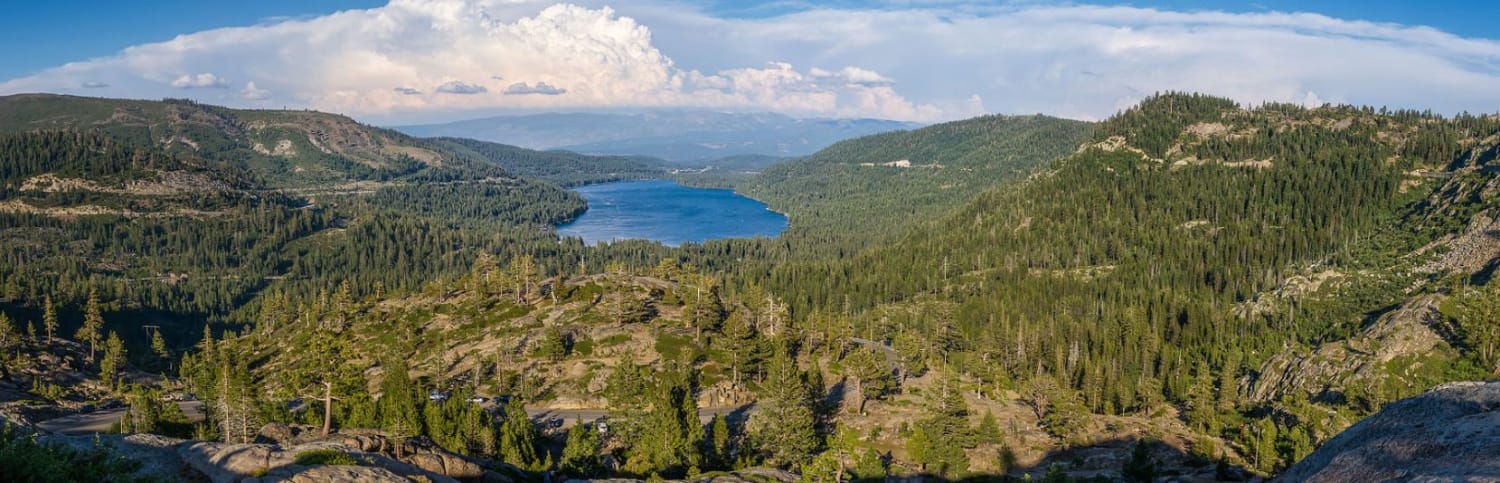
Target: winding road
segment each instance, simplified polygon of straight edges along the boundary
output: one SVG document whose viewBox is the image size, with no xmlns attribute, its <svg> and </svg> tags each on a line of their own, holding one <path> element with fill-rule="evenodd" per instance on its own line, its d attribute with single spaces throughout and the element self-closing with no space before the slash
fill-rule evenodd
<svg viewBox="0 0 1500 483">
<path fill-rule="evenodd" d="M 111 426 L 118 422 L 126 412 L 125 407 L 69 415 L 40 422 L 35 426 L 52 433 L 66 435 L 84 435 L 109 432 Z M 178 405 L 193 423 L 205 419 L 201 401 L 179 401 Z"/>
<path fill-rule="evenodd" d="M 52 433 L 66 435 L 85 435 L 108 432 L 111 426 L 120 420 L 126 412 L 125 407 L 70 415 L 39 422 L 36 427 Z M 536 408 L 527 411 L 532 419 L 540 422 L 561 421 L 560 427 L 568 427 L 580 420 L 587 423 L 599 420 L 607 416 L 608 409 L 566 409 Z M 727 419 L 736 420 L 746 417 L 753 406 L 706 408 L 698 410 L 701 422 L 708 423 L 718 414 L 725 414 Z M 205 417 L 202 401 L 182 401 L 177 403 L 192 423 L 202 421 Z"/>
</svg>

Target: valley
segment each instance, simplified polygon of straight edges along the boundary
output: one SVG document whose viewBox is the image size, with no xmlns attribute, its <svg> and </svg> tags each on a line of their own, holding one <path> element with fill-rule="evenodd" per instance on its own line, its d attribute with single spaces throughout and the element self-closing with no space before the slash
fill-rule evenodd
<svg viewBox="0 0 1500 483">
<path fill-rule="evenodd" d="M 110 440 L 218 480 L 237 481 L 296 451 L 333 450 L 362 470 L 472 480 L 538 481 L 558 477 L 849 481 L 907 477 L 1006 481 L 1241 480 L 1275 477 L 1387 405 L 1445 383 L 1493 377 L 1500 294 L 1489 282 L 1500 253 L 1493 232 L 1500 118 L 1345 106 L 1243 105 L 1204 94 L 1163 92 L 1098 123 L 1039 116 L 988 116 L 844 140 L 811 154 L 720 180 L 737 191 L 690 189 L 669 180 L 671 164 L 638 156 L 539 151 L 467 139 L 414 137 L 318 112 L 236 110 L 182 101 L 131 101 L 32 95 L 0 97 L 0 411 L 8 422 L 67 435 L 123 415 Z M 205 466 L 203 455 L 242 450 L 266 453 L 257 464 Z M 588 227 L 589 219 L 628 202 L 637 216 Z M 165 399 L 191 393 L 202 418 Z"/>
</svg>

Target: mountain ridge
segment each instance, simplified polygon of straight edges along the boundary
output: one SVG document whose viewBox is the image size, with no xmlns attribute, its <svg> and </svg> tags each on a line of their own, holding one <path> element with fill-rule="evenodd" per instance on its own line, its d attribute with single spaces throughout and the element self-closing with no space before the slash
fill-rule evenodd
<svg viewBox="0 0 1500 483">
<path fill-rule="evenodd" d="M 920 124 L 872 119 L 799 119 L 775 113 L 747 113 L 671 110 L 633 114 L 551 113 L 492 117 L 437 124 L 394 127 L 400 131 L 423 137 L 460 137 L 545 150 L 557 149 L 597 155 L 639 155 L 659 158 L 675 163 L 695 164 L 714 159 L 742 155 L 761 155 L 783 157 L 806 155 L 839 140 L 880 132 L 916 128 Z"/>
</svg>

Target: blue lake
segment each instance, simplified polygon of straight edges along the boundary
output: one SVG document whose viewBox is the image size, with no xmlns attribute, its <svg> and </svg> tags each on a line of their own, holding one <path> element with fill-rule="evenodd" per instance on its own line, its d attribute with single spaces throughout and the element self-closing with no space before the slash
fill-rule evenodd
<svg viewBox="0 0 1500 483">
<path fill-rule="evenodd" d="M 561 237 L 581 237 L 586 244 L 625 239 L 647 239 L 674 246 L 684 243 L 729 238 L 750 238 L 758 235 L 772 237 L 779 235 L 789 225 L 786 216 L 768 209 L 765 204 L 724 189 L 708 189 L 684 187 L 666 180 L 612 182 L 585 186 L 573 190 L 587 199 L 588 210 L 574 221 L 556 227 Z"/>
</svg>

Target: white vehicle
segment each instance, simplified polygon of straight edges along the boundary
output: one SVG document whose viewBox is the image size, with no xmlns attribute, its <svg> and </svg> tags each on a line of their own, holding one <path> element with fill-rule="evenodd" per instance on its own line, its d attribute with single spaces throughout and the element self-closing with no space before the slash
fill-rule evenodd
<svg viewBox="0 0 1500 483">
<path fill-rule="evenodd" d="M 466 399 L 466 402 L 474 404 L 480 404 L 484 403 L 487 399 L 481 396 L 476 395 L 470 397 Z"/>
<path fill-rule="evenodd" d="M 436 390 L 431 390 L 428 396 L 430 401 L 444 401 L 449 398 L 449 394 L 447 393 Z"/>
</svg>

